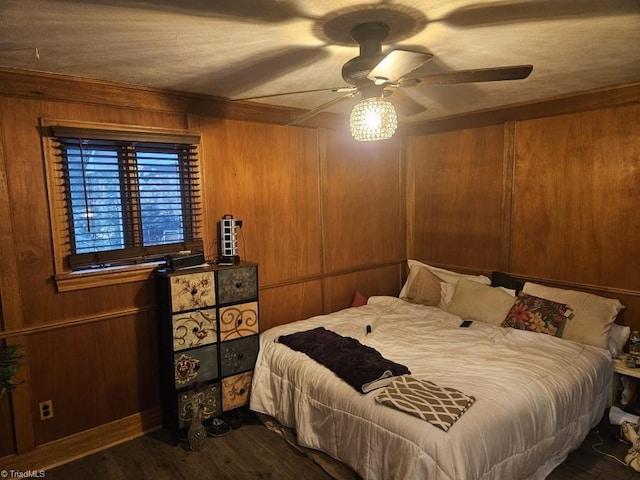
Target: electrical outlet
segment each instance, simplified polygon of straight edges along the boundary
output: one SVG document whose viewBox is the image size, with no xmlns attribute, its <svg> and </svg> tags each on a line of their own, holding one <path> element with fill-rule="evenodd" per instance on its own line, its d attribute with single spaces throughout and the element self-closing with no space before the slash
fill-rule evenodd
<svg viewBox="0 0 640 480">
<path fill-rule="evenodd" d="M 53 410 L 53 405 L 52 400 L 47 400 L 39 403 L 40 415 L 40 419 L 43 420 L 53 418 L 54 415 Z"/>
</svg>

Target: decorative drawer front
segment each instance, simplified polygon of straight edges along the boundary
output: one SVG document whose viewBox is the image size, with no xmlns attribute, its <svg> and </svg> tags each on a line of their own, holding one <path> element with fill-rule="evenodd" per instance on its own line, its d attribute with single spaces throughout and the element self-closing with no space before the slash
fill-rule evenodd
<svg viewBox="0 0 640 480">
<path fill-rule="evenodd" d="M 178 312 L 213 306 L 215 305 L 215 289 L 214 276 L 213 272 L 201 272 L 181 275 L 175 275 L 170 277 L 171 302 L 173 312 Z"/>
<path fill-rule="evenodd" d="M 218 383 L 207 385 L 206 389 L 200 392 L 188 391 L 182 393 L 178 395 L 178 428 L 182 428 L 188 426 L 191 422 L 193 410 L 192 411 L 193 395 L 197 396 L 199 401 L 202 406 L 201 417 L 203 421 L 219 416 L 221 414 L 220 387 Z"/>
<path fill-rule="evenodd" d="M 222 405 L 223 411 L 225 411 L 240 407 L 249 403 L 252 378 L 252 372 L 247 372 L 245 373 L 226 378 L 222 380 Z"/>
<path fill-rule="evenodd" d="M 220 340 L 224 341 L 257 334 L 259 332 L 258 309 L 258 302 L 252 302 L 220 308 L 219 314 L 220 322 L 219 326 L 220 330 Z"/>
<path fill-rule="evenodd" d="M 243 267 L 241 268 L 225 269 L 218 271 L 218 299 L 221 304 L 253 300 L 257 298 L 257 271 L 255 267 Z"/>
<path fill-rule="evenodd" d="M 183 388 L 197 382 L 205 382 L 218 376 L 217 344 L 209 346 L 181 352 L 174 354 L 174 367 L 175 389 Z"/>
<path fill-rule="evenodd" d="M 180 313 L 172 315 L 173 335 L 173 349 L 176 351 L 217 342 L 217 335 L 216 312 L 215 308 Z"/>
<path fill-rule="evenodd" d="M 259 334 L 227 342 L 220 343 L 221 361 L 221 375 L 226 376 L 251 369 L 255 366 L 259 348 Z"/>
</svg>

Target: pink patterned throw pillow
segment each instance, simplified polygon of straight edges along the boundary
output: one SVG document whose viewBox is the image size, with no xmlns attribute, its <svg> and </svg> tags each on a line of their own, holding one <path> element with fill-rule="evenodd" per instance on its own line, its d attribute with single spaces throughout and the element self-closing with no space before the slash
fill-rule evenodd
<svg viewBox="0 0 640 480">
<path fill-rule="evenodd" d="M 570 306 L 531 295 L 521 292 L 517 297 L 512 307 L 506 317 L 501 326 L 547 334 L 555 336 L 560 336 L 562 329 L 567 318 L 571 317 L 572 311 Z"/>
</svg>

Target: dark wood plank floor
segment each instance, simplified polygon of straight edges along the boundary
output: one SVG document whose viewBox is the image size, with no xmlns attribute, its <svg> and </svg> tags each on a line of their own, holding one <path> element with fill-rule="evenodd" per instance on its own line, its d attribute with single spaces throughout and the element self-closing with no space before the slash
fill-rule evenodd
<svg viewBox="0 0 640 480">
<path fill-rule="evenodd" d="M 45 472 L 47 480 L 89 479 L 94 480 L 151 479 L 157 480 L 194 479 L 238 480 L 270 479 L 275 480 L 332 480 L 331 476 L 312 460 L 292 447 L 281 437 L 256 421 L 250 421 L 224 437 L 208 439 L 205 449 L 200 452 L 192 452 L 182 446 L 175 447 L 166 442 L 165 432 L 157 431 Z M 591 448 L 601 440 L 605 443 L 595 448 L 623 459 L 628 447 L 616 439 L 615 430 L 604 423 L 597 429 L 598 435 L 593 431 L 575 452 L 549 476 L 547 480 L 640 480 L 640 474 Z"/>
</svg>

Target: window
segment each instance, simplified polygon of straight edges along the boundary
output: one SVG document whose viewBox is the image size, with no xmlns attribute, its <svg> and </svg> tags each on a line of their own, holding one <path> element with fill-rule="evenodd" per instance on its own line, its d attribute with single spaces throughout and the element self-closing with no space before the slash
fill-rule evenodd
<svg viewBox="0 0 640 480">
<path fill-rule="evenodd" d="M 145 263 L 161 259 L 166 255 L 183 250 L 202 249 L 202 241 L 199 237 L 200 199 L 200 184 L 197 151 L 199 137 L 192 135 L 179 135 L 166 133 L 107 130 L 52 125 L 42 128 L 48 168 L 53 227 L 59 231 L 54 240 L 61 257 L 63 272 Z"/>
</svg>

